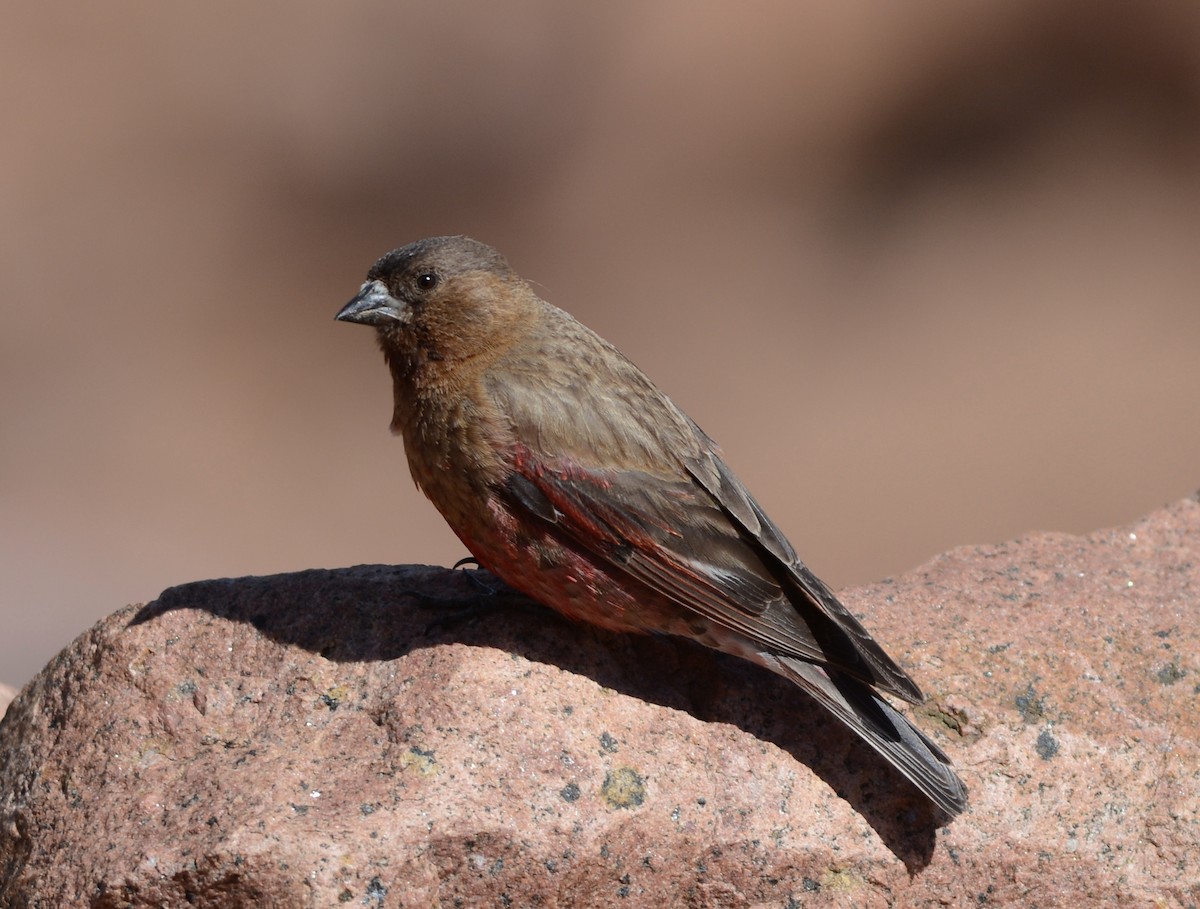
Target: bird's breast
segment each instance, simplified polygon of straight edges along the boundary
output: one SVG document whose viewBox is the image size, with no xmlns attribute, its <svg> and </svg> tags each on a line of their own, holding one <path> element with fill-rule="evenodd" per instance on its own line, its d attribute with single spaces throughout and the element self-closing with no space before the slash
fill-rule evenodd
<svg viewBox="0 0 1200 909">
<path fill-rule="evenodd" d="M 476 397 L 464 395 L 434 394 L 419 390 L 403 398 L 397 394 L 392 430 L 402 435 L 410 471 L 415 482 L 459 535 L 463 529 L 490 519 L 487 506 L 488 491 L 503 481 L 507 472 L 508 444 L 503 419 Z"/>
</svg>

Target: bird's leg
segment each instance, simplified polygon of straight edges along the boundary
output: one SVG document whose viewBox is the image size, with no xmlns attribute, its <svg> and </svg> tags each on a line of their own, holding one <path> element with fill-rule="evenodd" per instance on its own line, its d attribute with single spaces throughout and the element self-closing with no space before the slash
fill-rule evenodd
<svg viewBox="0 0 1200 909">
<path fill-rule="evenodd" d="M 426 627 L 426 633 L 445 630 L 486 613 L 501 609 L 508 611 L 518 610 L 544 618 L 547 612 L 557 615 L 554 611 L 504 583 L 482 567 L 474 557 L 468 556 L 457 561 L 451 568 L 455 571 L 462 569 L 478 592 L 470 597 L 457 597 L 431 601 L 431 605 L 449 605 L 453 603 L 457 608 L 448 610 Z M 475 566 L 470 570 L 465 570 L 465 566 Z"/>
</svg>

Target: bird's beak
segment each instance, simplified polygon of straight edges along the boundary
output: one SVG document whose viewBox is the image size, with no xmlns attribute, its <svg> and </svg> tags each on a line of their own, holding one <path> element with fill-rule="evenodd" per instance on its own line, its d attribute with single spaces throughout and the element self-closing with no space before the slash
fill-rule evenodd
<svg viewBox="0 0 1200 909">
<path fill-rule="evenodd" d="M 336 320 L 379 326 L 403 321 L 407 305 L 390 294 L 382 282 L 377 279 L 363 284 L 358 294 L 337 313 Z"/>
</svg>

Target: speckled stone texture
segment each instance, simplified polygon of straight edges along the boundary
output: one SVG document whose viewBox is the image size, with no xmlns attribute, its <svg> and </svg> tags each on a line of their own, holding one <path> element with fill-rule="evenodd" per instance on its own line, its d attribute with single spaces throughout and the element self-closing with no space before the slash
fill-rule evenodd
<svg viewBox="0 0 1200 909">
<path fill-rule="evenodd" d="M 931 696 L 915 719 L 948 750 L 971 789 L 971 809 L 947 828 L 887 766 L 780 678 L 688 644 L 594 632 L 524 604 L 481 573 L 375 566 L 183 585 L 146 607 L 121 610 L 76 640 L 21 693 L 0 725 L 0 904 L 6 907 L 631 906 L 1191 906 L 1200 901 L 1200 503 L 1187 499 L 1127 527 L 1081 537 L 1041 534 L 998 546 L 957 549 L 898 579 L 843 592 L 848 603 Z"/>
</svg>

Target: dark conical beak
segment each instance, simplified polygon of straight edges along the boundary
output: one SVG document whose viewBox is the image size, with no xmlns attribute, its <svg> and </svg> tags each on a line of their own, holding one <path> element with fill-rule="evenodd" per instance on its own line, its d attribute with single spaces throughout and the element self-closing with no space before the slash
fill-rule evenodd
<svg viewBox="0 0 1200 909">
<path fill-rule="evenodd" d="M 358 294 L 337 313 L 336 320 L 379 326 L 394 322 L 403 321 L 407 305 L 390 294 L 382 282 L 374 280 L 363 284 Z"/>
</svg>

